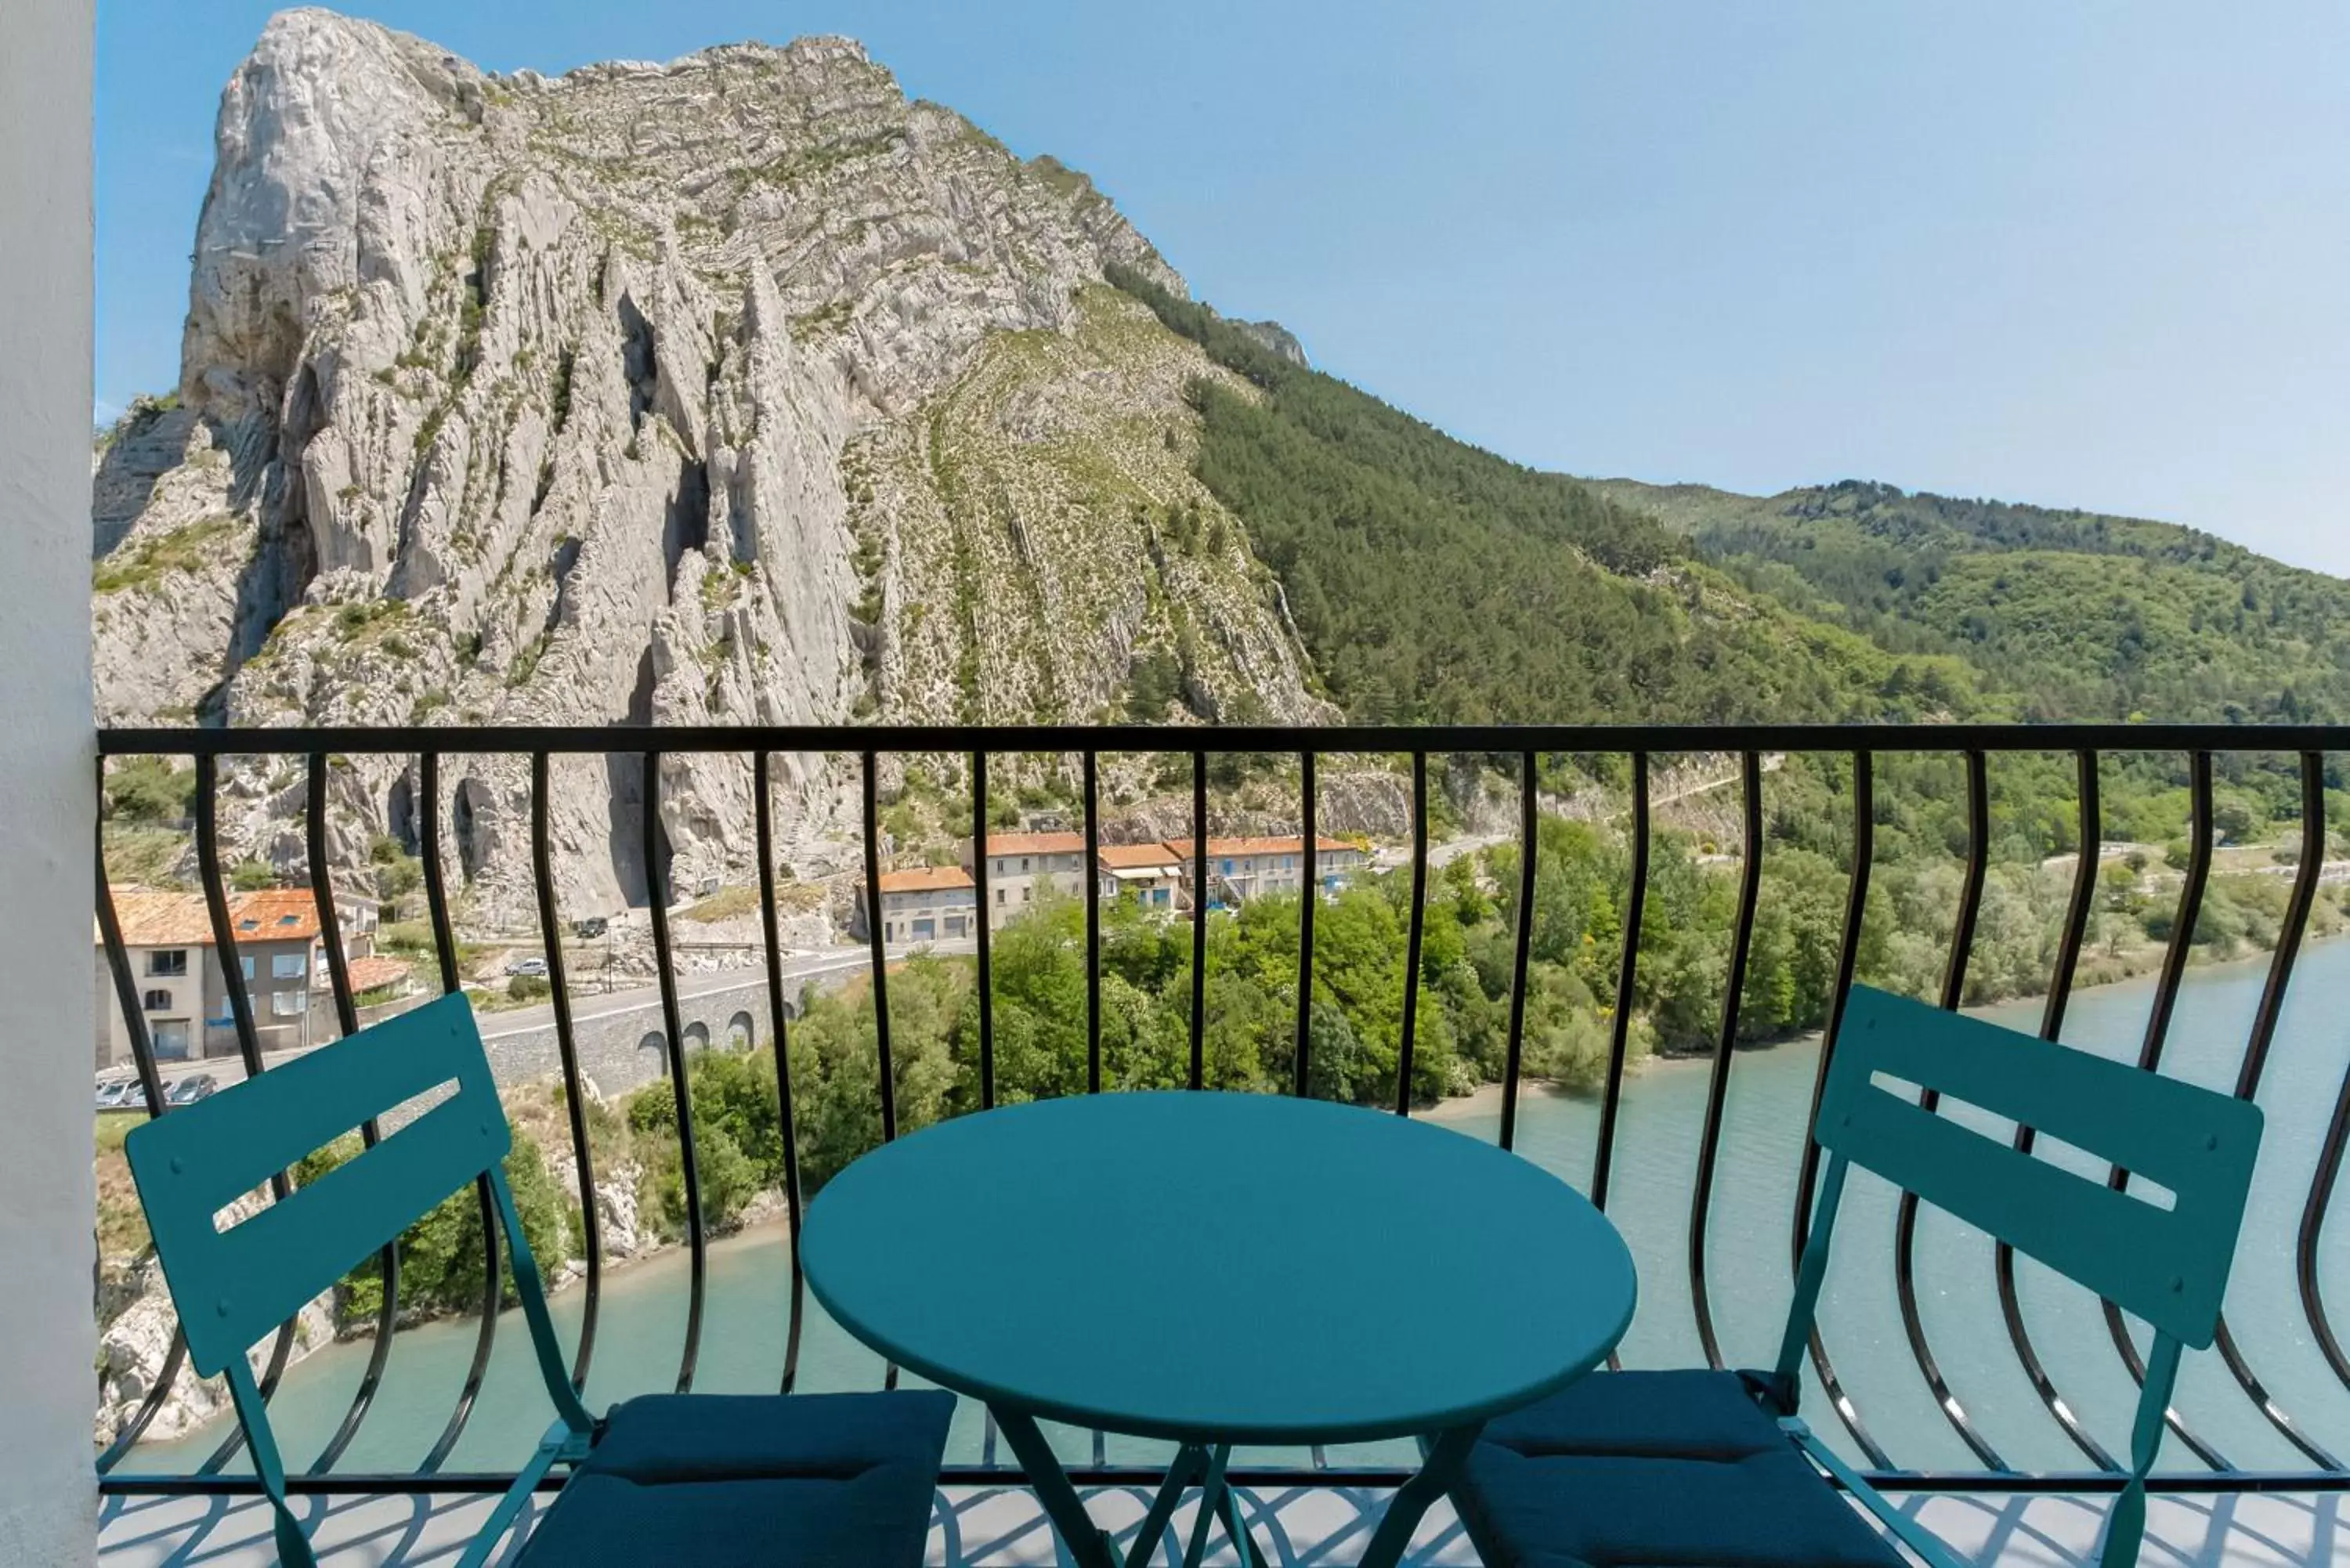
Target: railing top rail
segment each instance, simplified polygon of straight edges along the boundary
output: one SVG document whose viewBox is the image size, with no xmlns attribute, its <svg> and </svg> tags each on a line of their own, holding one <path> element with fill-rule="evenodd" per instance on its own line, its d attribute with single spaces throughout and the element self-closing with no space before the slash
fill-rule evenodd
<svg viewBox="0 0 2350 1568">
<path fill-rule="evenodd" d="M 103 756 L 342 753 L 604 753 L 627 751 L 706 752 L 1166 752 L 1377 753 L 1423 752 L 1486 753 L 1951 752 L 2350 751 L 2350 724 L 2103 723 L 1734 724 L 1172 726 L 1129 724 L 608 726 L 362 726 L 290 728 L 125 727 L 98 731 L 98 749 Z"/>
</svg>

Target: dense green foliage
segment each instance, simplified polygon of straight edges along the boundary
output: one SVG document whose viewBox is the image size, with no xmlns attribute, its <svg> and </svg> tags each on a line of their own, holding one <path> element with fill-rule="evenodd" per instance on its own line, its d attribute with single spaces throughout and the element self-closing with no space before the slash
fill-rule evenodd
<svg viewBox="0 0 2350 1568">
<path fill-rule="evenodd" d="M 123 758 L 107 765 L 103 789 L 103 803 L 109 817 L 119 822 L 173 826 L 186 821 L 192 814 L 195 775 L 192 767 L 175 766 L 172 760 L 159 755 Z"/>
<path fill-rule="evenodd" d="M 400 1290 L 398 1305 L 402 1315 L 477 1311 L 484 1293 L 483 1215 L 474 1189 L 469 1186 L 447 1198 L 399 1239 Z M 575 1252 L 571 1218 L 539 1146 L 527 1131 L 516 1127 L 504 1168 L 530 1249 L 543 1273 L 550 1274 Z M 380 1260 L 372 1256 L 344 1279 L 338 1314 L 348 1324 L 372 1324 L 380 1308 L 382 1286 Z M 306 1186 L 359 1154 L 362 1145 L 353 1133 L 304 1158 L 292 1172 L 296 1188 Z M 515 1300 L 509 1251 L 503 1249 L 502 1300 L 511 1305 Z"/>
<path fill-rule="evenodd" d="M 2249 722 L 2334 720 L 2350 711 L 2350 583 L 2282 565 L 2197 530 L 2141 520 L 1905 493 L 1891 486 L 1851 482 L 1759 499 L 1689 487 L 1661 491 L 1618 482 L 1607 493 L 1687 533 L 1702 555 L 1739 578 L 1747 589 L 1854 629 L 1890 650 L 1953 655 L 1974 666 L 2004 712 L 2027 720 L 2165 719 Z"/>
<path fill-rule="evenodd" d="M 1523 1056 L 1527 1075 L 1580 1093 L 1596 1090 L 1607 1071 L 1631 869 L 1625 840 L 1608 828 L 1545 815 L 1540 823 Z M 1500 1079 L 1504 1070 L 1519 876 L 1514 845 L 1456 859 L 1430 877 L 1423 923 L 1411 1087 L 1417 1104 Z M 1382 1106 L 1395 1101 L 1408 955 L 1409 873 L 1370 874 L 1317 908 L 1307 1087 L 1315 1096 Z M 1711 1049 L 1721 1036 L 1739 881 L 1688 834 L 1664 830 L 1651 846 L 1627 1056 Z M 996 1097 L 1005 1103 L 1084 1092 L 1087 1085 L 1083 906 L 1050 899 L 1002 929 L 992 941 Z M 1211 1088 L 1286 1091 L 1295 1066 L 1298 898 L 1274 895 L 1210 917 L 1201 1076 Z M 1809 846 L 1790 837 L 1767 851 L 1734 1040 L 1762 1044 L 1825 1020 L 1846 916 L 1849 842 Z M 1101 956 L 1101 1084 L 1110 1090 L 1178 1087 L 1189 1078 L 1191 972 L 1190 927 L 1118 907 L 1105 911 Z M 811 1191 L 881 1139 L 878 1054 L 869 989 L 810 993 L 789 1037 L 797 1151 Z M 901 1131 L 979 1108 L 979 1001 L 969 960 L 922 955 L 893 970 L 889 983 L 893 1094 Z M 1861 978 L 1912 994 L 1940 995 L 1962 867 L 1935 846 L 1947 825 L 1897 812 L 1877 830 L 1905 852 L 1877 867 L 1856 953 Z M 730 1225 L 753 1189 L 780 1185 L 784 1162 L 772 1054 L 699 1054 L 690 1066 L 707 1216 Z M 2071 869 L 2046 870 L 2012 838 L 1990 868 L 1960 994 L 1974 1003 L 2035 992 L 2054 967 Z M 2143 857 L 2107 867 L 2091 919 L 2085 980 L 2144 966 L 2171 932 L 2177 882 Z M 2273 942 L 2289 888 L 2285 877 L 2239 872 L 2213 879 L 2195 937 L 2197 952 L 2219 957 Z M 641 1158 L 649 1138 L 673 1141 L 674 1101 L 664 1083 L 639 1092 L 626 1112 Z M 1825 770 L 1787 783 L 1848 806 L 1849 781 Z M 682 1231 L 681 1196 L 670 1174 L 655 1209 L 670 1234 Z M 2331 897 L 2318 906 L 2318 929 L 2340 927 L 2342 905 Z M 1792 814 L 1786 826 L 1832 814 Z"/>
<path fill-rule="evenodd" d="M 1170 296 L 1139 275 L 1113 267 L 1111 279 L 1150 306 L 1163 322 L 1262 389 L 1254 398 L 1207 379 L 1191 389 L 1202 422 L 1198 476 L 1245 524 L 1253 550 L 1280 577 L 1290 611 L 1325 680 L 1352 717 L 1364 722 L 1509 722 L 1810 720 L 1912 716 L 1967 684 L 1957 660 L 1892 658 L 1862 639 L 1762 602 L 1746 604 L 1670 530 L 1570 479 L 1522 467 L 1457 441 L 1336 379 L 1287 361 L 1205 306 Z"/>
</svg>

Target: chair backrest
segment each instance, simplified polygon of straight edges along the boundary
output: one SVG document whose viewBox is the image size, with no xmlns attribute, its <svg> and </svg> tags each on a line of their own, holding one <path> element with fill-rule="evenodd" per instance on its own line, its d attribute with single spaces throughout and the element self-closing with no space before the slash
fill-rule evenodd
<svg viewBox="0 0 2350 1568">
<path fill-rule="evenodd" d="M 1874 1172 L 2048 1265 L 2194 1349 L 2212 1343 L 2263 1127 L 2259 1107 L 2232 1097 L 1868 988 L 1851 989 L 1814 1133 L 1825 1151 Z M 1918 1090 L 1929 1089 L 2076 1148 L 2134 1177 L 2126 1191 L 2012 1146 L 1917 1104 Z"/>
<path fill-rule="evenodd" d="M 511 1145 L 508 1127 L 469 1003 L 452 994 L 155 1118 L 129 1133 L 124 1147 L 195 1367 L 203 1376 L 220 1375 L 258 1341 L 456 1191 L 499 1168 Z M 348 1162 L 224 1230 L 215 1216 L 274 1176 L 348 1132 L 445 1085 L 452 1091 Z"/>
</svg>

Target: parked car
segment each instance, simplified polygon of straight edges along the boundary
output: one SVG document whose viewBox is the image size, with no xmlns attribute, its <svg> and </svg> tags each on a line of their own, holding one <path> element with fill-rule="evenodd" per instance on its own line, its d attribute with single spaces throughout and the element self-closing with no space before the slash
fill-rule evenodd
<svg viewBox="0 0 2350 1568">
<path fill-rule="evenodd" d="M 216 1077 L 208 1073 L 199 1073 L 179 1079 L 168 1088 L 165 1097 L 168 1104 L 176 1106 L 187 1106 L 213 1094 L 219 1086 Z"/>
<path fill-rule="evenodd" d="M 545 977 L 549 973 L 547 961 L 542 957 L 528 957 L 510 961 L 505 967 L 504 972 L 509 976 Z"/>
<path fill-rule="evenodd" d="M 136 1108 L 140 1101 L 138 1085 L 134 1079 L 120 1078 L 98 1082 L 96 1088 L 95 1108 L 99 1111 L 130 1109 Z"/>
</svg>

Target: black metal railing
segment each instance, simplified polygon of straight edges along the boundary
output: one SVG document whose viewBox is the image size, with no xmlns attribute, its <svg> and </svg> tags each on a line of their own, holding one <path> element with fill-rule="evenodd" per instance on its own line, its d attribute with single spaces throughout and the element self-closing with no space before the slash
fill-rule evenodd
<svg viewBox="0 0 2350 1568">
<path fill-rule="evenodd" d="M 1305 856 L 1291 1092 L 1308 1092 L 1317 890 L 1316 761 L 1339 754 L 1409 758 L 1411 883 L 1394 1111 L 1409 1116 L 1429 872 L 1429 757 L 1471 755 L 1517 767 L 1520 849 L 1499 1141 L 1510 1148 L 1518 1137 L 1537 855 L 1539 763 L 1545 754 L 1629 759 L 1629 874 L 1588 1194 L 1606 1209 L 1616 1177 L 1650 858 L 1653 758 L 1699 754 L 1736 756 L 1744 842 L 1720 1017 L 1712 1039 L 1688 1220 L 1686 1264 L 1694 1333 L 1709 1364 L 1725 1365 L 1709 1268 L 1710 1233 L 1747 968 L 1763 887 L 1765 756 L 1801 753 L 1848 760 L 1852 814 L 1846 899 L 1811 1106 L 1814 1116 L 1860 953 L 1874 857 L 1878 758 L 1918 753 L 1962 760 L 1968 841 L 1940 1003 L 1962 1002 L 1993 832 L 1988 756 L 2070 754 L 2075 763 L 2078 857 L 2039 1027 L 2056 1039 L 2074 988 L 2099 874 L 2101 757 L 2167 753 L 2185 761 L 2190 806 L 2189 855 L 2137 1064 L 2159 1072 L 2216 850 L 2213 755 L 2251 753 L 2290 758 L 2300 789 L 2301 851 L 2233 1092 L 2258 1094 L 2324 869 L 2327 754 L 2350 752 L 2350 727 L 1947 725 L 1914 727 L 1688 726 L 1165 729 L 1134 726 L 128 730 L 101 732 L 101 757 L 192 757 L 198 865 L 245 1072 L 266 1071 L 229 911 L 220 845 L 219 773 L 223 758 L 300 757 L 307 767 L 307 846 L 338 1021 L 346 1033 L 359 1024 L 328 864 L 328 778 L 338 757 L 412 757 L 432 950 L 443 991 L 462 982 L 443 853 L 442 759 L 470 753 L 528 757 L 530 856 L 588 1254 L 573 1382 L 584 1386 L 594 1357 L 605 1270 L 549 832 L 550 759 L 577 754 L 641 759 L 640 830 L 667 1075 L 674 1097 L 688 1253 L 686 1323 L 675 1387 L 694 1386 L 710 1276 L 695 1122 L 669 912 L 661 795 L 662 757 L 714 753 L 749 758 L 754 785 L 761 933 L 781 1117 L 791 1286 L 781 1386 L 796 1383 L 805 1310 L 796 1241 L 803 1194 L 778 916 L 771 759 L 780 753 L 850 755 L 860 770 L 863 862 L 880 1137 L 899 1134 L 889 1001 L 891 962 L 883 934 L 878 776 L 882 757 L 951 754 L 968 758 L 975 869 L 979 1105 L 993 1106 L 997 1091 L 987 873 L 987 762 L 992 753 L 1047 753 L 1077 759 L 1084 815 L 1087 1089 L 1102 1089 L 1099 759 L 1113 753 L 1188 756 L 1191 766 L 1191 928 L 1187 1083 L 1204 1083 L 1211 754 L 1278 755 L 1298 763 Z M 2026 1472 L 2012 1468 L 1984 1435 L 1935 1354 L 1917 1291 L 1918 1206 L 1907 1194 L 1898 1203 L 1891 1262 L 1906 1347 L 1939 1412 L 1980 1464 L 1976 1469 L 1910 1469 L 1873 1433 L 1818 1330 L 1810 1349 L 1819 1389 L 1880 1486 L 1892 1490 L 2110 1491 L 2125 1480 L 2119 1461 L 2083 1424 L 2026 1327 L 2010 1249 L 1995 1249 L 1995 1283 L 2007 1341 L 2039 1403 L 2090 1468 Z M 2309 1175 L 2293 1262 L 2301 1323 L 2223 1324 L 2218 1346 L 2230 1378 L 2254 1412 L 2308 1462 L 2302 1469 L 2239 1469 L 2175 1408 L 2170 1428 L 2200 1469 L 2173 1465 L 2154 1484 L 2173 1490 L 2342 1490 L 2350 1473 L 2308 1427 L 2256 1371 L 2260 1343 L 2305 1334 L 2347 1391 L 2350 1364 L 2332 1319 L 2318 1260 L 2350 1130 L 2350 1072 L 2345 1073 Z M 496 1490 L 508 1476 L 442 1469 L 471 1417 L 494 1352 L 501 1270 L 484 1184 L 484 1296 L 470 1367 L 444 1427 L 411 1471 L 357 1473 L 337 1469 L 380 1390 L 400 1308 L 397 1250 L 385 1250 L 376 1337 L 349 1408 L 296 1490 L 406 1492 Z M 234 1438 L 190 1474 L 132 1474 L 122 1465 L 178 1376 L 185 1345 L 175 1342 L 143 1407 L 98 1461 L 105 1490 L 119 1492 L 240 1492 L 254 1483 L 227 1470 Z M 97 921 L 150 1116 L 169 1111 L 100 850 Z M 1402 1480 L 1403 1469 L 1329 1466 L 1317 1449 L 1310 1466 L 1234 1474 L 1243 1480 L 1383 1486 Z M 1804 1137 L 1791 1219 L 1796 1250 L 1810 1220 L 1820 1150 Z M 1138 1468 L 1107 1464 L 1099 1434 L 1079 1480 L 1118 1485 L 1145 1479 Z M 2145 1372 L 2122 1315 L 2106 1305 L 2113 1349 L 2133 1379 Z M 286 1366 L 291 1324 L 276 1339 L 260 1386 L 269 1394 Z M 973 1480 L 1009 1473 L 990 1464 L 952 1472 Z"/>
</svg>

